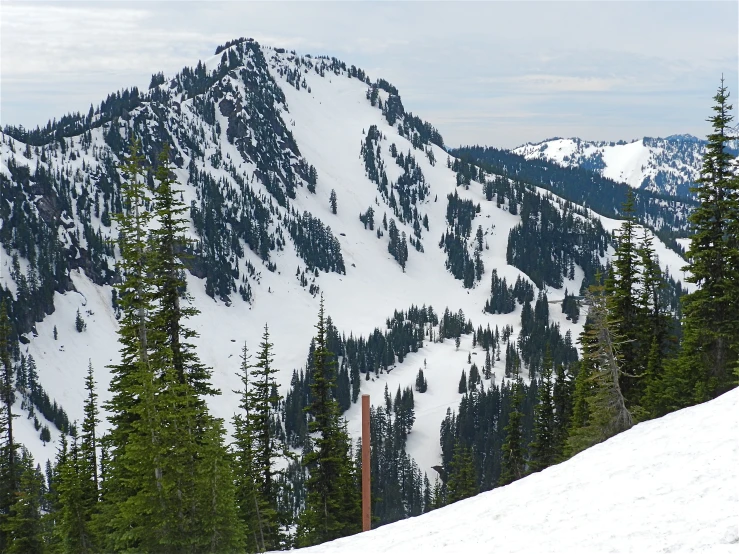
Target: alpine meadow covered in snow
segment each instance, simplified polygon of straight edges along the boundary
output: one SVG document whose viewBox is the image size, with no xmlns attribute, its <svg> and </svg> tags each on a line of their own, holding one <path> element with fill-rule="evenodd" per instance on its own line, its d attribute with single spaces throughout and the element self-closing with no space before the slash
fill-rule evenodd
<svg viewBox="0 0 739 554">
<path fill-rule="evenodd" d="M 615 143 L 556 138 L 506 151 L 492 146 L 449 146 L 433 123 L 408 110 L 396 85 L 345 60 L 261 44 L 241 37 L 216 47 L 214 55 L 171 75 L 154 73 L 147 91 L 132 87 L 111 94 L 84 113 L 70 113 L 32 130 L 5 124 L 0 137 L 0 549 L 9 553 L 178 552 L 265 552 L 307 547 L 306 552 L 720 552 L 739 543 L 739 485 L 736 480 L 739 355 L 739 182 L 729 86 L 717 75 L 715 97 L 704 99 L 711 129 L 704 141 L 688 135 Z M 362 417 L 360 395 L 369 394 L 372 531 L 361 533 Z"/>
</svg>

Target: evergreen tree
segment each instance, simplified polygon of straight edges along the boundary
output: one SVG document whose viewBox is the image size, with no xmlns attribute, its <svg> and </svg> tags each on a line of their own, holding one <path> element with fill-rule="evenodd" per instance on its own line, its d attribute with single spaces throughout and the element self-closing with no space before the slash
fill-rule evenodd
<svg viewBox="0 0 739 554">
<path fill-rule="evenodd" d="M 337 198 L 336 193 L 334 189 L 332 189 L 330 193 L 330 206 L 332 214 L 336 215 L 337 213 Z"/>
<path fill-rule="evenodd" d="M 86 328 L 86 324 L 80 313 L 79 309 L 77 309 L 75 320 L 75 328 L 78 333 L 82 333 Z"/>
<path fill-rule="evenodd" d="M 187 342 L 197 334 L 181 324 L 183 320 L 196 315 L 197 309 L 191 306 L 184 306 L 180 303 L 187 285 L 183 278 L 184 266 L 179 257 L 184 255 L 186 246 L 185 234 L 188 228 L 187 209 L 176 193 L 174 176 L 169 158 L 169 148 L 166 142 L 158 160 L 159 165 L 156 171 L 157 186 L 154 191 L 154 212 L 160 224 L 152 233 L 150 242 L 154 253 L 151 257 L 151 271 L 154 276 L 155 292 L 153 296 L 157 309 L 152 316 L 153 324 L 162 331 L 159 335 L 162 344 L 157 344 L 156 349 L 161 352 L 165 348 L 171 352 L 171 362 L 180 383 L 187 383 L 192 386 L 197 395 L 218 393 L 207 384 L 211 373 L 198 360 L 192 344 Z"/>
<path fill-rule="evenodd" d="M 459 383 L 458 388 L 458 392 L 459 394 L 463 394 L 467 393 L 468 389 L 468 381 L 465 370 L 462 370 L 462 372 Z"/>
<path fill-rule="evenodd" d="M 111 411 L 110 458 L 104 493 L 107 551 L 135 550 L 173 552 L 198 552 L 235 549 L 241 544 L 241 528 L 237 525 L 233 484 L 228 455 L 223 445 L 224 433 L 221 422 L 209 415 L 202 395 L 215 392 L 208 384 L 209 371 L 202 366 L 188 341 L 195 334 L 183 325 L 183 319 L 195 313 L 194 309 L 180 307 L 180 295 L 184 288 L 178 252 L 183 244 L 183 208 L 175 197 L 166 146 L 160 156 L 154 206 L 159 225 L 154 232 L 150 255 L 145 255 L 141 211 L 144 205 L 143 188 L 138 180 L 141 170 L 134 145 L 129 161 L 130 182 L 125 189 L 131 207 L 127 216 L 122 217 L 121 248 L 125 272 L 120 295 L 123 314 L 119 334 L 122 350 L 122 363 L 113 368 Z"/>
<path fill-rule="evenodd" d="M 565 446 L 569 430 L 570 423 L 572 416 L 572 384 L 568 377 L 564 364 L 557 364 L 555 372 L 555 376 L 553 388 L 554 422 L 554 440 L 555 460 L 559 461 L 563 458 Z"/>
<path fill-rule="evenodd" d="M 273 432 L 275 416 L 274 412 L 281 398 L 276 392 L 275 375 L 277 371 L 273 366 L 272 343 L 269 342 L 269 331 L 266 324 L 256 363 L 251 368 L 251 390 L 248 399 L 252 402 L 246 418 L 249 431 L 252 435 L 251 442 L 253 454 L 251 472 L 257 488 L 260 503 L 259 512 L 260 538 L 262 542 L 262 549 L 270 550 L 279 549 L 282 544 L 277 500 L 279 495 L 275 463 L 279 457 L 284 455 L 285 447 L 277 439 Z"/>
<path fill-rule="evenodd" d="M 552 364 L 551 354 L 548 346 L 547 348 L 541 374 L 541 380 L 538 387 L 538 401 L 534 411 L 534 437 L 531 447 L 531 471 L 540 471 L 556 462 L 555 427 L 555 411 L 553 399 Z"/>
<path fill-rule="evenodd" d="M 260 505 L 263 505 L 256 483 L 254 472 L 254 455 L 253 434 L 249 424 L 250 411 L 253 405 L 249 383 L 249 374 L 251 367 L 250 355 L 246 344 L 244 344 L 241 355 L 241 363 L 239 375 L 241 379 L 243 388 L 238 393 L 240 397 L 239 409 L 243 412 L 233 416 L 234 432 L 234 442 L 233 446 L 236 499 L 240 521 L 243 527 L 246 548 L 248 552 L 265 551 L 263 526 L 261 522 Z"/>
<path fill-rule="evenodd" d="M 361 527 L 361 512 L 359 488 L 354 468 L 349 453 L 349 440 L 345 430 L 339 423 L 338 405 L 332 394 L 335 382 L 333 357 L 327 348 L 326 325 L 324 315 L 323 298 L 321 298 L 313 362 L 313 381 L 311 385 L 312 402 L 307 410 L 312 419 L 309 424 L 309 430 L 318 435 L 308 449 L 303 461 L 310 473 L 306 483 L 306 505 L 298 524 L 297 535 L 298 545 L 303 546 L 321 543 L 358 532 Z"/>
<path fill-rule="evenodd" d="M 474 496 L 479 492 L 476 473 L 473 456 L 469 450 L 465 448 L 458 442 L 455 447 L 454 454 L 449 466 L 450 468 L 448 475 L 447 486 L 447 502 L 451 503 Z"/>
<path fill-rule="evenodd" d="M 8 554 L 40 554 L 45 552 L 41 514 L 41 502 L 43 491 L 43 478 L 39 471 L 34 467 L 33 458 L 24 448 L 20 457 L 17 461 L 18 485 L 14 500 L 9 513 L 2 523 L 2 530 L 5 535 L 6 544 L 4 552 Z"/>
<path fill-rule="evenodd" d="M 628 402 L 636 405 L 639 401 L 638 379 L 643 373 L 644 369 L 640 364 L 639 351 L 640 333 L 638 327 L 638 313 L 635 289 L 641 282 L 635 232 L 636 222 L 634 211 L 634 191 L 629 188 L 626 201 L 623 206 L 623 214 L 625 218 L 617 238 L 617 245 L 610 277 L 606 282 L 606 292 L 609 297 L 608 312 L 611 326 L 617 334 L 624 338 L 620 348 L 622 367 L 626 369 L 620 373 L 620 386 Z"/>
<path fill-rule="evenodd" d="M 99 483 L 97 450 L 98 446 L 96 427 L 99 422 L 98 415 L 97 400 L 98 396 L 95 390 L 93 367 L 90 360 L 88 367 L 88 372 L 85 381 L 85 388 L 87 392 L 87 397 L 84 404 L 84 417 L 82 425 L 82 440 L 80 450 L 81 458 L 86 480 L 85 492 L 87 501 L 92 505 L 98 503 L 98 487 Z"/>
<path fill-rule="evenodd" d="M 57 465 L 57 480 L 55 484 L 58 498 L 56 507 L 59 513 L 56 532 L 60 536 L 62 545 L 65 552 L 91 553 L 96 551 L 90 516 L 94 506 L 89 499 L 89 476 L 87 472 L 87 463 L 79 447 L 76 436 L 74 437 L 70 451 L 61 453 L 62 462 Z M 62 447 L 67 448 L 65 443 Z"/>
<path fill-rule="evenodd" d="M 142 490 L 142 479 L 150 474 L 127 461 L 126 454 L 135 433 L 139 439 L 144 432 L 140 416 L 153 417 L 150 404 L 154 376 L 149 364 L 149 314 L 152 309 L 152 286 L 148 271 L 148 259 L 146 249 L 146 233 L 151 216 L 145 207 L 148 201 L 145 182 L 142 177 L 144 158 L 140 152 L 140 142 L 134 141 L 122 168 L 125 178 L 121 184 L 124 212 L 115 215 L 119 228 L 120 267 L 124 278 L 118 286 L 118 294 L 121 317 L 119 321 L 119 336 L 121 363 L 111 367 L 110 401 L 106 403 L 111 429 L 105 440 L 109 456 L 109 476 L 103 483 L 105 501 L 103 522 L 106 527 L 106 548 L 113 551 L 141 545 L 134 538 L 139 529 L 131 533 L 129 529 L 133 523 L 124 519 L 123 504 Z M 151 435 L 149 447 L 153 448 L 159 444 L 155 435 Z M 160 468 L 156 468 L 155 476 L 159 482 Z M 149 425 L 155 431 L 156 423 Z"/>
<path fill-rule="evenodd" d="M 521 408 L 524 401 L 523 383 L 516 364 L 515 378 L 512 385 L 511 408 L 508 423 L 505 428 L 505 440 L 502 447 L 502 451 L 500 485 L 506 485 L 523 477 L 526 471 L 526 463 L 524 455 L 523 432 L 523 413 Z"/>
<path fill-rule="evenodd" d="M 707 400 L 724 392 L 732 386 L 732 369 L 736 366 L 739 352 L 739 295 L 736 290 L 739 277 L 737 246 L 739 234 L 739 180 L 735 177 L 731 165 L 734 157 L 728 152 L 732 105 L 728 104 L 729 93 L 722 79 L 714 99 L 713 116 L 708 119 L 712 126 L 705 152 L 700 177 L 692 191 L 698 197 L 699 205 L 691 212 L 690 219 L 694 233 L 686 256 L 688 260 L 689 281 L 699 286 L 697 290 L 683 297 L 683 340 L 679 361 L 667 365 L 662 397 L 663 411 L 669 411 Z"/>
<path fill-rule="evenodd" d="M 622 361 L 619 349 L 625 340 L 617 334 L 608 318 L 607 297 L 603 286 L 594 285 L 588 290 L 587 299 L 589 306 L 589 321 L 585 326 L 581 340 L 583 347 L 583 361 L 579 372 L 586 372 L 576 385 L 573 421 L 573 427 L 568 440 L 568 452 L 573 454 L 609 438 L 633 426 L 633 418 L 620 387 L 621 367 Z"/>
<path fill-rule="evenodd" d="M 9 537 L 3 529 L 4 522 L 10 514 L 10 509 L 14 502 L 18 484 L 17 451 L 13 433 L 13 414 L 12 409 L 15 399 L 13 383 L 13 369 L 10 351 L 10 336 L 11 330 L 5 302 L 0 303 L 0 369 L 1 373 L 0 390 L 0 551 L 4 551 L 8 546 Z"/>
</svg>

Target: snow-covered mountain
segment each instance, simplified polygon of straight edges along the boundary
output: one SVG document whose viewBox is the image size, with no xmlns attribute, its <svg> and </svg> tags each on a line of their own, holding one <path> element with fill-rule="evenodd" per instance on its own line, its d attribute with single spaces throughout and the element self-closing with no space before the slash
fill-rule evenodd
<svg viewBox="0 0 739 554">
<path fill-rule="evenodd" d="M 739 490 L 735 461 L 739 455 L 739 441 L 733 439 L 739 420 L 739 390 L 734 390 L 714 400 L 641 424 L 564 462 L 510 484 L 420 516 L 304 550 L 305 554 L 324 554 L 366 552 L 386 554 L 414 551 L 432 554 L 479 554 L 497 552 L 508 554 L 634 552 L 671 552 L 722 553 L 735 552 L 739 537 L 737 518 Z"/>
<path fill-rule="evenodd" d="M 521 303 L 505 315 L 483 311 L 490 297 L 492 271 L 512 285 L 519 277 L 548 295 L 550 325 L 575 338 L 583 325 L 566 318 L 558 303 L 612 254 L 609 233 L 621 224 L 541 190 L 486 175 L 449 157 L 435 128 L 404 109 L 397 89 L 382 79 L 373 82 L 362 70 L 332 58 L 304 56 L 241 39 L 218 49 L 215 56 L 170 78 L 155 74 L 148 92 L 131 89 L 109 96 L 95 111 L 67 116 L 37 132 L 6 128 L 0 135 L 0 254 L 0 296 L 11 302 L 11 316 L 21 336 L 20 354 L 34 357 L 37 375 L 36 401 L 19 394 L 15 413 L 27 414 L 30 403 L 48 403 L 47 419 L 64 416 L 70 421 L 82 419 L 83 379 L 89 361 L 94 368 L 102 402 L 108 399 L 109 365 L 118 359 L 116 305 L 117 225 L 110 215 L 122 209 L 118 164 L 133 134 L 141 138 L 145 156 L 153 163 L 166 140 L 170 145 L 183 200 L 190 208 L 192 255 L 187 276 L 188 290 L 200 314 L 192 321 L 199 355 L 213 370 L 213 382 L 223 392 L 210 403 L 213 413 L 229 422 L 237 406 L 239 353 L 244 342 L 255 351 L 265 324 L 269 324 L 282 395 L 287 392 L 294 370 L 304 366 L 322 292 L 332 322 L 343 337 L 368 337 L 376 327 L 386 331 L 394 311 L 427 305 L 440 315 L 448 308 L 477 327 L 513 327 L 509 342 L 514 346 L 521 329 Z M 424 367 L 430 390 L 415 397 L 416 423 L 408 439 L 408 450 L 425 472 L 440 460 L 439 426 L 448 408 L 455 409 L 461 397 L 457 389 L 461 370 L 485 353 L 467 334 L 459 340 L 431 341 L 441 334 L 426 324 L 411 351 L 393 354 L 389 368 L 352 381 L 351 387 L 372 395 L 373 404 L 382 405 L 384 387 L 413 386 L 419 368 Z M 545 204 L 573 233 L 564 233 L 554 248 L 552 229 L 533 226 L 527 240 L 510 234 L 522 225 L 521 206 Z M 18 418 L 17 433 L 39 462 L 54 456 L 54 447 L 38 440 L 39 432 L 31 416 Z M 655 239 L 662 266 L 683 281 L 681 257 Z M 346 413 L 353 436 L 359 431 L 359 407 L 353 403 Z M 485 386 L 502 379 L 505 354 Z M 580 238 L 587 236 L 596 245 L 590 251 Z M 60 433 L 50 423 L 52 443 Z M 85 329 L 75 329 L 78 312 Z"/>
<path fill-rule="evenodd" d="M 665 138 L 644 138 L 627 142 L 623 141 L 615 142 L 587 141 L 576 138 L 565 139 L 555 138 L 536 143 L 528 143 L 513 149 L 515 153 L 522 155 L 529 159 L 544 159 L 568 167 L 579 167 L 596 171 L 603 176 L 618 182 L 623 182 L 637 189 L 644 189 L 654 192 L 680 196 L 688 196 L 690 187 L 699 176 L 706 141 L 688 134 L 670 135 Z"/>
</svg>

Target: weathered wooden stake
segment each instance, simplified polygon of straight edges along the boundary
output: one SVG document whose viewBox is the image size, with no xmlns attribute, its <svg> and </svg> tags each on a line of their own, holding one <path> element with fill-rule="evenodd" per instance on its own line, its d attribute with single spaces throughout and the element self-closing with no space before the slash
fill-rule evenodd
<svg viewBox="0 0 739 554">
<path fill-rule="evenodd" d="M 363 531 L 371 530 L 370 464 L 370 396 L 364 393 L 362 396 L 362 517 Z"/>
</svg>

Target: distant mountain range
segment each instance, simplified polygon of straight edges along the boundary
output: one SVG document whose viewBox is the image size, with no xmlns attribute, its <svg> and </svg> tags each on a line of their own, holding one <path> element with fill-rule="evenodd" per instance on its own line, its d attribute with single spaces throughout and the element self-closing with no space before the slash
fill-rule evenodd
<svg viewBox="0 0 739 554">
<path fill-rule="evenodd" d="M 512 150 L 528 159 L 541 159 L 554 162 L 565 167 L 578 167 L 595 171 L 607 178 L 627 184 L 634 188 L 678 196 L 689 196 L 691 187 L 699 177 L 706 141 L 689 134 L 681 134 L 660 138 L 646 137 L 631 141 L 608 142 L 600 141 L 588 141 L 577 138 L 553 138 L 537 143 L 527 143 Z"/>
</svg>

